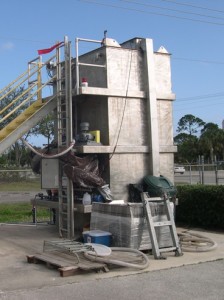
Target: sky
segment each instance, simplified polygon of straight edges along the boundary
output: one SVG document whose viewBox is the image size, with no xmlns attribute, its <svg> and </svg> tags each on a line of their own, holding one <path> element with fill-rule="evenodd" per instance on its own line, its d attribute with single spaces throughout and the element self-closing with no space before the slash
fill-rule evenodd
<svg viewBox="0 0 224 300">
<path fill-rule="evenodd" d="M 90 0 L 5 0 L 1 0 L 0 37 L 0 90 L 27 69 L 27 63 L 38 55 L 36 50 L 50 47 L 67 36 L 73 45 L 72 51 L 75 55 L 75 37 L 101 40 L 106 29 L 107 36 L 121 43 L 135 37 L 149 38 L 153 39 L 154 51 L 158 50 L 160 46 L 164 46 L 171 55 L 172 92 L 177 96 L 173 104 L 173 116 L 174 136 L 179 119 L 187 114 L 191 114 L 202 119 L 206 123 L 213 122 L 221 128 L 224 117 L 224 41 L 223 37 L 224 31 L 224 0 L 218 0 Z"/>
</svg>

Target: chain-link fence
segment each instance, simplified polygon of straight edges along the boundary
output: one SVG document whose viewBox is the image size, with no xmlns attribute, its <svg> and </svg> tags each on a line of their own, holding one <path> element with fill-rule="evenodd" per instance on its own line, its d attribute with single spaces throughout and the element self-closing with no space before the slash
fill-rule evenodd
<svg viewBox="0 0 224 300">
<path fill-rule="evenodd" d="M 224 184 L 224 165 L 222 164 L 202 164 L 192 165 L 188 164 L 190 165 L 184 165 L 182 166 L 186 169 L 185 170 L 184 174 L 176 173 L 175 172 L 174 180 L 175 184 L 195 184 L 216 185 L 220 185 Z"/>
<path fill-rule="evenodd" d="M 37 193 L 41 191 L 41 180 L 40 175 L 34 173 L 31 169 L 25 168 L 21 169 L 9 167 L 2 167 L 0 170 L 0 203 L 5 202 L 14 201 L 12 202 L 21 201 L 29 201 Z"/>
<path fill-rule="evenodd" d="M 37 184 L 40 183 L 40 175 L 35 174 L 31 169 L 20 169 L 4 168 L 0 168 L 0 181 L 1 185 L 4 184 L 9 184 L 21 182 L 28 182 L 26 181 L 32 182 L 36 182 Z"/>
<path fill-rule="evenodd" d="M 14 168 L 10 167 L 6 168 L 0 167 L 0 192 L 7 192 L 30 191 L 39 192 L 41 189 L 41 178 L 39 174 L 35 174 L 30 168 L 22 169 Z M 195 165 L 187 164 L 182 166 L 186 169 L 184 173 L 185 174 L 175 173 L 174 183 L 197 184 L 208 184 L 217 185 L 224 184 L 224 164 L 199 164 Z"/>
</svg>

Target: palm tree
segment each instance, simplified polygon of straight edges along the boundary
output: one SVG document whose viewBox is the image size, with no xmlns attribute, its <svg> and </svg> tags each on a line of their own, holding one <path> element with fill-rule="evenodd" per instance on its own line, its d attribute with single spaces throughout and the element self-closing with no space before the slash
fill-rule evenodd
<svg viewBox="0 0 224 300">
<path fill-rule="evenodd" d="M 214 163 L 216 157 L 222 156 L 223 158 L 224 146 L 224 131 L 217 126 L 219 125 L 212 123 L 207 123 L 201 131 L 201 134 L 199 142 L 200 147 L 201 151 L 205 156 L 206 152 L 208 157 L 209 155 L 212 164 L 213 163 Z"/>
</svg>

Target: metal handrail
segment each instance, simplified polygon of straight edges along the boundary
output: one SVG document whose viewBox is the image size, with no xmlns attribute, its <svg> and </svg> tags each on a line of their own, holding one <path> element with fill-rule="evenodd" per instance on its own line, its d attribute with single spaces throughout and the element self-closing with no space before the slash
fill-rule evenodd
<svg viewBox="0 0 224 300">
<path fill-rule="evenodd" d="M 37 82 L 31 86 L 27 89 L 21 94 L 18 96 L 11 102 L 5 107 L 0 111 L 0 114 L 4 113 L 7 109 L 8 109 L 15 103 L 20 99 L 31 90 L 37 85 Z M 0 121 L 1 123 L 1 119 Z"/>
<path fill-rule="evenodd" d="M 77 38 L 75 39 L 76 59 L 76 90 L 77 96 L 79 93 L 79 87 L 80 83 L 79 74 L 79 65 L 83 65 L 91 67 L 95 67 L 106 68 L 106 66 L 104 65 L 89 64 L 85 63 L 80 63 L 79 60 L 79 55 L 78 44 L 81 40 L 83 42 L 98 43 L 102 44 L 102 41 L 98 40 L 87 39 L 83 38 Z"/>
<path fill-rule="evenodd" d="M 32 97 L 40 92 L 44 87 L 50 83 L 50 81 L 53 81 L 51 80 L 56 78 L 56 75 L 54 76 L 48 81 L 35 91 L 35 93 L 34 93 L 28 97 L 22 102 L 11 111 L 5 116 L 1 119 L 0 118 L 0 123 L 7 119 L 10 116 L 22 106 L 28 102 Z M 36 103 L 38 101 L 37 99 Z"/>
<path fill-rule="evenodd" d="M 7 90 L 9 91 L 8 92 L 0 97 L 0 101 L 2 100 L 13 91 L 23 83 L 30 77 L 36 73 L 36 71 L 35 71 L 26 78 L 24 79 L 19 83 L 15 86 L 14 87 L 13 89 L 8 90 L 8 89 L 20 79 L 24 77 L 28 72 L 28 70 L 23 73 L 16 79 L 7 86 L 0 91 L 0 95 L 1 94 L 6 90 Z M 37 66 L 33 66 L 32 69 L 33 69 Z"/>
<path fill-rule="evenodd" d="M 27 77 L 24 78 L 24 79 L 11 89 L 5 94 L 0 97 L 0 102 L 3 99 L 13 91 L 20 86 L 25 82 L 29 80 L 31 77 L 37 73 L 53 59 L 57 56 L 55 55 L 51 57 L 44 63 L 41 63 L 41 65 L 37 64 L 35 64 L 30 68 L 19 76 L 18 78 L 13 81 L 8 85 L 0 91 L 0 94 L 6 90 L 8 89 L 20 79 L 24 77 L 26 74 L 29 74 Z M 36 68 L 30 75 L 29 72 L 34 69 Z M 30 61 L 33 62 L 34 60 Z"/>
<path fill-rule="evenodd" d="M 7 90 L 21 78 L 25 76 L 26 73 L 28 73 L 28 70 L 24 72 L 18 77 L 14 80 L 1 90 L 0 89 L 0 94 L 1 94 L 6 90 Z M 2 98 L 4 97 L 0 97 L 0 101 Z M 32 67 L 32 68 L 33 69 L 35 66 Z M 5 98 L 5 95 L 4 96 Z"/>
<path fill-rule="evenodd" d="M 17 84 L 6 93 L 0 97 L 0 101 L 2 100 L 8 95 L 14 91 L 20 86 L 24 83 L 27 82 L 28 84 L 28 88 L 27 88 L 18 96 L 12 101 L 8 104 L 0 111 L 0 115 L 1 115 L 14 105 L 15 105 L 18 100 L 23 99 L 21 98 L 27 94 L 30 95 L 20 103 L 13 109 L 3 117 L 0 119 L 0 123 L 1 123 L 7 119 L 14 113 L 17 111 L 35 96 L 37 95 L 37 100 L 35 101 L 41 101 L 41 92 L 45 86 L 49 84 L 52 80 L 56 78 L 56 76 L 54 76 L 47 81 L 43 84 L 42 85 L 41 78 L 41 71 L 44 66 L 45 66 L 57 56 L 55 55 L 51 56 L 45 63 L 40 62 L 41 58 L 40 56 L 36 58 L 28 63 L 29 65 L 28 70 L 21 74 L 18 78 L 11 82 L 8 86 L 1 90 L 1 92 L 5 91 L 15 84 L 16 82 Z M 37 80 L 32 82 L 32 86 L 29 81 L 29 80 L 33 75 L 37 74 Z M 30 93 L 32 89 L 37 87 L 36 91 Z M 40 61 L 34 64 L 33 63 L 37 60 L 39 60 Z M 33 64 L 31 67 L 30 68 L 30 64 Z"/>
</svg>

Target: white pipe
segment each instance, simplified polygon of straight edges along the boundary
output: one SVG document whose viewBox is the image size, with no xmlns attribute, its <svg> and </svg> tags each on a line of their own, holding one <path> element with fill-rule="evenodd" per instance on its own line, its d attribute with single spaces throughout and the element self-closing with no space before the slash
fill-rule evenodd
<svg viewBox="0 0 224 300">
<path fill-rule="evenodd" d="M 202 235 L 194 233 L 182 232 L 178 234 L 180 240 L 181 248 L 183 251 L 184 252 L 204 252 L 211 251 L 217 248 L 217 243 L 211 239 Z"/>
<path fill-rule="evenodd" d="M 73 141 L 69 147 L 61 152 L 56 154 L 47 154 L 39 152 L 35 149 L 26 141 L 22 138 L 21 137 L 22 142 L 32 151 L 39 156 L 46 158 L 56 158 L 62 156 L 67 153 L 74 147 L 75 143 L 74 139 Z"/>
<path fill-rule="evenodd" d="M 120 265 L 118 266 L 131 267 L 137 269 L 144 269 L 148 267 L 149 265 L 149 260 L 147 256 L 145 254 L 138 250 L 129 248 L 112 247 L 111 250 L 113 251 L 130 252 L 135 253 L 140 255 L 144 258 L 145 262 L 146 263 L 138 265 L 136 264 L 130 263 L 118 260 L 112 259 L 108 257 L 100 257 L 96 255 L 87 253 L 88 252 L 84 252 L 84 256 L 88 259 L 92 261 L 103 262 L 101 263 Z"/>
</svg>

